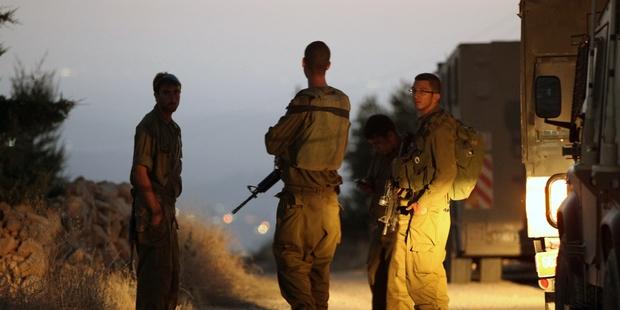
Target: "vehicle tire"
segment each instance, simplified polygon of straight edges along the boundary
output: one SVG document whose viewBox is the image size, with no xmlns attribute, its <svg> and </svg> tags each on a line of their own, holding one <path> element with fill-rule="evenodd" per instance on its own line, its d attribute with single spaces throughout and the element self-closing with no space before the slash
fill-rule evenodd
<svg viewBox="0 0 620 310">
<path fill-rule="evenodd" d="M 606 263 L 606 271 L 604 276 L 603 297 L 603 310 L 612 309 L 620 309 L 620 276 L 618 268 L 618 262 L 616 254 L 614 249 L 612 249 L 609 254 Z"/>
<path fill-rule="evenodd" d="M 467 283 L 471 282 L 472 268 L 472 258 L 465 258 L 449 257 L 450 262 L 449 265 L 449 283 Z"/>
<path fill-rule="evenodd" d="M 564 252 L 561 248 L 557 257 L 556 266 L 555 289 L 555 310 L 564 310 L 566 306 L 571 306 L 571 300 L 570 296 L 572 295 L 573 279 L 574 278 L 570 269 L 567 257 L 565 256 Z"/>
<path fill-rule="evenodd" d="M 501 281 L 502 275 L 502 262 L 501 258 L 480 258 L 480 282 L 486 283 L 493 282 L 497 282 Z"/>
</svg>

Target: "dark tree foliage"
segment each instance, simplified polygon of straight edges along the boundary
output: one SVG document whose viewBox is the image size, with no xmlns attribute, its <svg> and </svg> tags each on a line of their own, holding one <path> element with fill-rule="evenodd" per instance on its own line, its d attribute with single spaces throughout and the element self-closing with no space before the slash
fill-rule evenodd
<svg viewBox="0 0 620 310">
<path fill-rule="evenodd" d="M 14 12 L 15 14 L 16 9 L 7 10 L 0 7 L 0 28 L 9 24 L 13 24 L 17 23 L 17 21 L 14 17 Z M 6 48 L 0 42 L 0 56 L 4 54 L 6 52 Z"/>
<path fill-rule="evenodd" d="M 346 166 L 351 180 L 360 179 L 365 177 L 372 157 L 371 149 L 363 134 L 363 127 L 368 118 L 372 115 L 380 113 L 390 116 L 395 123 L 401 135 L 408 132 L 414 132 L 417 121 L 416 113 L 408 91 L 409 85 L 402 83 L 393 93 L 390 97 L 389 104 L 389 109 L 378 103 L 375 97 L 366 98 L 361 105 L 356 117 L 353 121 L 350 140 L 348 145 L 348 149 L 345 159 Z M 342 214 L 342 226 L 345 238 L 367 238 L 369 223 L 368 206 L 369 200 L 367 195 L 355 189 L 343 196 L 343 205 L 346 207 Z"/>
<path fill-rule="evenodd" d="M 58 129 L 69 113 L 76 103 L 61 97 L 56 90 L 54 80 L 54 73 L 41 71 L 41 64 L 32 72 L 27 72 L 21 64 L 16 67 L 15 76 L 11 79 L 12 91 L 10 97 L 0 96 L 0 201 L 4 201 L 14 204 L 38 199 L 46 195 L 63 180 L 61 175 L 65 158 L 63 148 L 58 145 Z M 12 11 L 0 13 L 0 23 L 13 21 L 12 16 Z"/>
</svg>

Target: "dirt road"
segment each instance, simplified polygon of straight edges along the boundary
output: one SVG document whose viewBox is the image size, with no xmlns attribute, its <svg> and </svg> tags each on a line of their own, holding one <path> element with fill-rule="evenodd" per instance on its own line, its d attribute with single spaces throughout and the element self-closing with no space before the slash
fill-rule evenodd
<svg viewBox="0 0 620 310">
<path fill-rule="evenodd" d="M 449 284 L 450 309 L 457 310 L 483 310 L 487 309 L 544 310 L 544 296 L 543 291 L 533 286 L 520 284 L 508 281 L 502 281 L 497 283 L 481 283 L 475 282 L 467 284 Z M 371 295 L 366 280 L 366 275 L 362 270 L 352 272 L 342 272 L 332 274 L 330 294 L 330 309 L 337 310 L 361 310 L 370 309 Z M 252 302 L 256 305 L 249 308 L 250 309 L 291 309 L 280 295 L 275 274 L 261 276 L 261 283 L 260 292 Z M 243 308 L 220 308 L 223 309 L 248 309 L 245 305 Z"/>
</svg>

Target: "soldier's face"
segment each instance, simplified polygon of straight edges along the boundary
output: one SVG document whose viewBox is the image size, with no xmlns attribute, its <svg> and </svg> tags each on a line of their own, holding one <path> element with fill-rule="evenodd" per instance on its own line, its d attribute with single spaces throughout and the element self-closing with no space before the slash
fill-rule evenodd
<svg viewBox="0 0 620 310">
<path fill-rule="evenodd" d="M 427 114 L 433 110 L 439 103 L 439 99 L 440 97 L 439 93 L 433 91 L 430 82 L 423 80 L 415 81 L 411 88 L 413 92 L 412 97 L 413 102 L 418 114 L 422 116 Z"/>
<path fill-rule="evenodd" d="M 155 95 L 156 103 L 161 110 L 168 113 L 172 113 L 176 111 L 180 102 L 180 96 L 181 90 L 180 86 L 172 84 L 163 84 Z"/>
<path fill-rule="evenodd" d="M 373 151 L 378 154 L 383 155 L 387 155 L 395 151 L 399 147 L 400 142 L 397 136 L 394 132 L 388 132 L 387 136 L 383 137 L 384 136 L 377 136 L 367 139 L 367 141 L 371 146 Z"/>
</svg>

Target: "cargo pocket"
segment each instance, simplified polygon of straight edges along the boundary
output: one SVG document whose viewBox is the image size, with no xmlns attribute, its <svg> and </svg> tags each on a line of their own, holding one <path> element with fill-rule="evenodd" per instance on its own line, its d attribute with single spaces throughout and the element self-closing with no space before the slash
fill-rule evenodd
<svg viewBox="0 0 620 310">
<path fill-rule="evenodd" d="M 303 226 L 302 209 L 303 206 L 299 197 L 293 193 L 284 191 L 275 196 L 280 199 L 277 210 L 276 219 L 276 229 L 274 239 L 274 247 L 286 247 L 289 245 L 293 245 L 298 246 L 301 241 L 301 235 Z"/>
<path fill-rule="evenodd" d="M 419 274 L 424 274 L 433 273 L 436 269 L 437 264 L 435 254 L 436 246 L 431 243 L 420 243 L 416 244 L 413 244 L 410 248 L 412 259 L 412 265 L 414 273 Z"/>
</svg>

